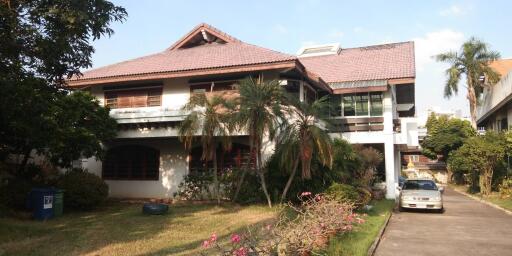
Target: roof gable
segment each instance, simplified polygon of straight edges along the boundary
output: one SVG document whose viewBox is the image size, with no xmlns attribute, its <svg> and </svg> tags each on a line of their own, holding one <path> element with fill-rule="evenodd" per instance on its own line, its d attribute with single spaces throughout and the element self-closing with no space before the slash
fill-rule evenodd
<svg viewBox="0 0 512 256">
<path fill-rule="evenodd" d="M 168 50 L 184 49 L 207 44 L 221 44 L 237 42 L 241 42 L 241 41 L 217 29 L 212 26 L 205 23 L 201 23 L 193 29 L 182 38 L 173 44 Z"/>
</svg>

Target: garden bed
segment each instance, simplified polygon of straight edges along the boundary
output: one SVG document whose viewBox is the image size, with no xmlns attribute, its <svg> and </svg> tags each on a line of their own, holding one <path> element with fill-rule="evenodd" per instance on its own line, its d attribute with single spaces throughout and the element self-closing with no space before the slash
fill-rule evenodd
<svg viewBox="0 0 512 256">
<path fill-rule="evenodd" d="M 360 256 L 366 256 L 369 249 L 379 234 L 379 232 L 385 223 L 395 205 L 394 200 L 382 200 L 375 202 L 373 209 L 369 211 L 367 217 L 365 217 L 365 223 L 360 225 L 352 232 L 334 237 L 329 241 L 329 244 L 325 252 L 327 255 Z"/>
</svg>

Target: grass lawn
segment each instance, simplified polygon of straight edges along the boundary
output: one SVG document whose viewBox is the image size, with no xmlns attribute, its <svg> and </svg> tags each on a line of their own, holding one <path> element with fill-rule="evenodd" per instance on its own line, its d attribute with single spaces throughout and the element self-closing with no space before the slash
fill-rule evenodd
<svg viewBox="0 0 512 256">
<path fill-rule="evenodd" d="M 58 219 L 42 222 L 9 218 L 0 218 L 0 256 L 7 255 L 154 255 L 198 255 L 201 242 L 209 237 L 212 232 L 216 232 L 220 240 L 234 232 L 243 229 L 248 225 L 262 225 L 273 221 L 277 215 L 277 210 L 270 209 L 265 206 L 239 206 L 228 204 L 219 207 L 211 204 L 187 204 L 171 206 L 169 214 L 161 216 L 146 216 L 141 214 L 141 204 L 125 204 L 116 202 L 102 209 L 86 213 L 69 213 Z"/>
<path fill-rule="evenodd" d="M 357 256 L 366 256 L 368 250 L 377 236 L 386 219 L 390 214 L 395 204 L 394 200 L 382 200 L 376 202 L 373 209 L 369 212 L 365 223 L 357 227 L 354 232 L 343 234 L 335 237 L 330 240 L 328 247 L 325 252 L 328 255 Z"/>
<path fill-rule="evenodd" d="M 501 207 L 512 211 L 512 198 L 502 198 L 500 197 L 498 192 L 494 192 L 487 196 L 483 196 L 479 193 L 473 194 L 472 195 L 477 197 L 481 199 L 492 203 Z M 467 193 L 468 189 L 467 186 L 459 185 L 450 185 L 453 189 Z"/>
</svg>

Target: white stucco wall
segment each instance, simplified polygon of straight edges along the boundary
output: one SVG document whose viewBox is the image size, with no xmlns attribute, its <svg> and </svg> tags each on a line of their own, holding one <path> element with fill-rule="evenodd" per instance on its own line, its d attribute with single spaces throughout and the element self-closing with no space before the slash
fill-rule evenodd
<svg viewBox="0 0 512 256">
<path fill-rule="evenodd" d="M 157 140 L 154 139 L 150 140 L 142 140 L 135 142 L 126 142 L 123 144 L 133 144 L 150 146 L 160 150 L 159 180 L 105 180 L 109 187 L 109 195 L 112 197 L 135 198 L 167 198 L 172 197 L 178 186 L 188 172 L 188 155 L 184 149 L 182 144 L 176 139 L 161 139 Z M 102 166 L 101 162 L 94 159 L 86 159 L 81 165 L 91 172 L 101 176 L 101 172 Z M 119 146 L 124 143 L 118 143 Z"/>
</svg>

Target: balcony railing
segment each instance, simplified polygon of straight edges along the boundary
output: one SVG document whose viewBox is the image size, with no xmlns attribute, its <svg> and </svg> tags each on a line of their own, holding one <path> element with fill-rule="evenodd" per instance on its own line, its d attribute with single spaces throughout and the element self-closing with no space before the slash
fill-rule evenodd
<svg viewBox="0 0 512 256">
<path fill-rule="evenodd" d="M 188 113 L 185 111 L 173 109 L 158 107 L 147 107 L 145 108 L 121 109 L 114 109 L 110 111 L 110 116 L 117 120 L 117 122 L 121 124 L 142 123 L 174 122 L 183 121 Z"/>
<path fill-rule="evenodd" d="M 356 132 L 377 131 L 382 131 L 384 127 L 383 123 L 385 118 L 381 117 L 336 117 L 331 119 L 331 124 L 335 127 L 332 127 L 331 131 L 336 132 Z"/>
</svg>

